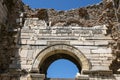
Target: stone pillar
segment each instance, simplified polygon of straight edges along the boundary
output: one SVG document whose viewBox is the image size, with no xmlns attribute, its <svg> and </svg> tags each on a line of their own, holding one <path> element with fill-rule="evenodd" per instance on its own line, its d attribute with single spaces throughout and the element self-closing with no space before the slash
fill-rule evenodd
<svg viewBox="0 0 120 80">
<path fill-rule="evenodd" d="M 34 73 L 30 73 L 27 78 L 27 80 L 45 80 L 45 75 L 44 74 Z"/>
</svg>

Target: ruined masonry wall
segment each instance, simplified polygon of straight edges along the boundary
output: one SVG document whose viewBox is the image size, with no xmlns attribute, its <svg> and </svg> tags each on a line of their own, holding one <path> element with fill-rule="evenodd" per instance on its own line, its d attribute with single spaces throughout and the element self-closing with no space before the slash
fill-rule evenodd
<svg viewBox="0 0 120 80">
<path fill-rule="evenodd" d="M 19 18 L 19 13 L 17 12 L 21 11 L 23 5 L 22 4 L 21 0 L 0 0 L 0 80 L 14 80 L 19 78 L 21 76 L 17 73 L 16 69 L 14 69 L 10 70 L 9 68 L 9 64 L 14 63 L 15 63 L 15 55 L 17 51 L 16 45 L 17 43 L 17 28 L 20 27 L 16 22 L 16 19 Z M 14 67 L 16 68 L 18 66 Z"/>
<path fill-rule="evenodd" d="M 103 0 L 103 2 L 99 4 L 81 8 L 67 11 L 56 11 L 53 9 L 37 9 L 33 10 L 26 6 L 20 1 L 22 0 L 0 0 L 0 54 L 0 80 L 32 80 L 27 77 L 30 76 L 36 79 L 38 79 L 42 78 L 42 80 L 43 80 L 44 75 L 38 74 L 28 74 L 36 57 L 40 52 L 41 51 L 47 47 L 56 44 L 63 44 L 70 45 L 76 48 L 82 52 L 89 61 L 91 65 L 91 67 L 90 71 L 86 71 L 82 73 L 79 77 L 79 80 L 84 80 L 82 79 L 91 80 L 99 80 L 97 79 L 106 80 L 119 80 L 120 78 L 120 74 L 119 76 L 120 70 L 120 65 L 119 67 L 120 61 L 120 45 L 119 47 L 120 42 L 120 38 L 119 36 L 120 32 L 119 25 L 120 19 L 119 15 L 120 9 L 119 3 L 118 5 L 119 0 L 114 0 L 115 2 L 116 8 L 118 13 L 117 14 L 118 16 L 116 17 L 115 13 L 115 9 L 111 1 L 112 0 Z M 19 12 L 25 12 L 20 16 Z M 27 17 L 24 19 L 25 15 Z M 21 17 L 19 22 L 19 17 Z M 118 21 L 115 19 L 118 18 Z M 20 32 L 20 28 L 22 28 L 21 30 Z M 17 18 L 17 23 L 16 21 Z M 82 74 L 87 74 L 85 75 Z"/>
<path fill-rule="evenodd" d="M 6 5 L 3 4 L 3 0 L 1 0 L 0 3 L 0 23 L 5 23 L 5 20 L 7 20 L 7 13 L 8 11 Z"/>
<path fill-rule="evenodd" d="M 39 53 L 40 52 L 47 47 L 51 45 L 58 44 L 65 44 L 73 46 L 80 50 L 87 58 L 90 61 L 91 65 L 91 69 L 89 70 L 93 71 L 106 70 L 104 71 L 110 70 L 109 68 L 111 61 L 112 63 L 113 58 L 111 52 L 112 54 L 112 50 L 109 44 L 112 40 L 112 39 L 108 34 L 106 37 L 107 32 L 105 31 L 107 30 L 106 25 L 101 25 L 90 27 L 72 26 L 68 25 L 70 26 L 46 26 L 46 25 L 45 21 L 41 20 L 40 20 L 37 18 L 26 18 L 24 26 L 21 30 L 21 34 L 19 44 L 21 46 L 18 53 L 19 53 L 20 58 L 18 62 L 17 63 L 21 64 L 21 69 L 26 71 L 29 72 L 32 67 L 33 61 L 34 61 L 36 57 Z M 91 80 L 93 79 L 92 77 Z M 41 24 L 38 24 L 39 23 Z"/>
</svg>

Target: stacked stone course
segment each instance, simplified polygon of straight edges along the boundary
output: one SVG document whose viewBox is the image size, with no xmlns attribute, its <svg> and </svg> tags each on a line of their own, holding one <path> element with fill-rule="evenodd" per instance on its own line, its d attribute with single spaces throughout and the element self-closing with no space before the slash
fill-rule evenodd
<svg viewBox="0 0 120 80">
<path fill-rule="evenodd" d="M 92 5 L 87 7 L 80 8 L 67 11 L 57 11 L 53 9 L 36 9 L 32 10 L 29 6 L 24 5 L 20 0 L 1 0 L 0 3 L 0 46 L 0 80 L 39 80 L 37 79 L 43 80 L 46 74 L 46 70 L 53 61 L 62 57 L 67 58 L 73 61 L 76 65 L 80 67 L 81 71 L 79 72 L 82 73 L 75 78 L 81 80 L 119 80 L 120 78 L 120 35 L 120 16 L 119 18 L 120 9 L 119 0 L 104 0 L 100 3 L 96 5 Z M 65 54 L 59 54 L 60 52 Z M 79 63 L 82 64 L 83 65 L 79 65 Z M 77 57 L 73 56 L 76 55 Z M 49 60 L 48 62 L 47 57 Z"/>
</svg>

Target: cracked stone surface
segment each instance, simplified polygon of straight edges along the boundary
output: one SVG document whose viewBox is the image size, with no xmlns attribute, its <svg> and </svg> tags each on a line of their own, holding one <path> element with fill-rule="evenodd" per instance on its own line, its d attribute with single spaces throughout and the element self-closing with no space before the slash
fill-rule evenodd
<svg viewBox="0 0 120 80">
<path fill-rule="evenodd" d="M 85 7 L 66 11 L 57 11 L 53 9 L 36 9 L 32 10 L 29 6 L 27 6 L 20 1 L 22 0 L 1 0 L 0 3 L 0 9 L 3 13 L 0 13 L 0 64 L 0 80 L 16 80 L 18 79 L 23 80 L 27 80 L 27 78 L 31 80 L 34 80 L 39 79 L 43 80 L 44 76 L 45 75 L 37 74 L 28 74 L 29 70 L 30 70 L 34 60 L 35 60 L 37 55 L 47 47 L 58 44 L 63 44 L 70 45 L 76 48 L 82 52 L 86 58 L 90 61 L 91 65 L 91 69 L 88 71 L 83 71 L 84 74 L 81 74 L 79 80 L 84 79 L 82 78 L 88 79 L 88 76 L 84 76 L 89 74 L 89 80 L 98 79 L 98 78 L 102 80 L 103 78 L 108 80 L 112 80 L 114 78 L 115 80 L 119 80 L 120 78 L 120 44 L 120 4 L 119 6 L 120 0 L 104 0 L 100 3 L 98 4 Z M 57 55 L 57 58 L 54 54 L 53 57 L 49 55 L 51 62 L 47 61 L 47 58 L 43 61 L 51 63 L 54 59 L 62 57 L 62 55 Z M 45 66 L 42 73 L 44 73 L 45 70 L 48 65 L 42 64 Z M 65 56 L 69 59 L 69 55 Z M 24 75 L 22 76 L 20 78 L 20 75 Z M 87 63 L 86 66 L 88 66 Z M 41 57 L 43 56 L 42 54 Z M 32 76 L 33 78 L 30 77 Z"/>
</svg>

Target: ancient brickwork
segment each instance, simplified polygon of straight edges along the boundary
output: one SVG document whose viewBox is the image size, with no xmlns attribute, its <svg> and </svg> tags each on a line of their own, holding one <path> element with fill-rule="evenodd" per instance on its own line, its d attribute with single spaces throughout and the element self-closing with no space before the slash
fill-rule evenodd
<svg viewBox="0 0 120 80">
<path fill-rule="evenodd" d="M 5 22 L 7 18 L 7 10 L 6 6 L 3 6 L 2 2 L 3 4 L 3 0 L 1 0 L 0 3 L 0 11 L 1 9 L 0 14 L 0 35 L 2 35 L 3 30 L 2 32 L 3 27 L 1 26 L 3 26 L 2 23 L 6 23 Z M 5 59 L 2 60 L 2 59 L 0 59 L 0 68 L 1 66 L 0 71 L 0 73 L 2 69 L 2 65 L 4 64 L 2 64 Z M 3 56 L 6 56 L 4 55 L 2 55 L 3 50 L 2 52 L 0 47 L 0 58 L 3 58 L 2 57 Z M 2 40 L 3 39 L 0 39 L 0 43 Z M 2 44 L 1 43 L 1 45 L 2 45 Z M 4 58 L 6 57 L 3 57 Z"/>
<path fill-rule="evenodd" d="M 79 73 L 76 77 L 77 80 L 119 80 L 120 78 L 120 54 L 120 19 L 119 15 L 120 11 L 119 0 L 104 0 L 100 4 L 93 5 L 86 7 L 75 9 L 67 11 L 57 11 L 53 9 L 36 9 L 32 10 L 29 6 L 25 6 L 20 0 L 1 0 L 0 3 L 0 46 L 0 80 L 43 80 L 46 76 L 49 65 L 54 61 L 58 59 L 64 58 L 69 60 L 73 62 L 79 68 Z"/>
<path fill-rule="evenodd" d="M 82 67 L 84 72 L 84 70 L 88 70 L 93 71 L 93 75 L 94 73 L 94 71 L 100 71 L 98 70 L 105 72 L 103 71 L 108 71 L 109 73 L 109 66 L 113 59 L 112 54 L 112 50 L 110 46 L 109 47 L 109 42 L 113 41 L 112 40 L 112 37 L 108 35 L 106 37 L 107 32 L 107 28 L 106 25 L 101 25 L 90 27 L 72 26 L 71 25 L 67 26 L 63 26 L 63 23 L 59 23 L 59 26 L 49 26 L 45 25 L 47 24 L 44 20 L 40 20 L 37 18 L 27 18 L 26 17 L 24 26 L 21 30 L 20 43 L 21 47 L 19 50 L 20 60 L 21 61 L 17 62 L 21 64 L 21 69 L 26 70 L 27 72 L 31 71 L 32 68 L 36 69 L 35 70 L 39 70 L 40 69 L 38 67 L 33 67 L 35 66 L 39 66 L 40 63 L 38 63 L 42 58 L 41 56 L 53 54 L 55 53 L 46 54 L 52 51 L 59 50 L 59 48 L 62 52 L 62 48 L 64 51 L 64 49 L 74 53 L 75 55 L 76 53 L 79 58 L 81 53 L 75 52 L 74 48 L 73 51 L 66 48 L 65 45 L 70 45 L 76 48 L 84 54 L 85 56 L 89 61 L 85 66 L 90 66 L 91 63 L 91 68 L 87 69 Z M 51 47 L 49 52 L 49 49 L 43 52 L 43 50 L 47 49 L 50 45 Z M 57 46 L 55 47 L 54 45 L 59 45 L 61 44 L 63 46 Z M 80 58 L 81 62 L 86 63 L 82 61 L 82 57 Z M 37 69 L 34 68 L 38 68 L 39 69 Z M 39 56 L 38 58 L 36 57 Z M 57 22 L 56 24 L 58 24 Z M 65 22 L 64 24 L 66 24 Z M 53 49 L 52 48 L 53 45 Z M 53 58 L 55 58 L 54 56 Z M 34 61 L 35 59 L 35 63 Z M 57 54 L 57 51 L 56 52 Z M 59 54 L 59 51 L 58 52 Z"/>
<path fill-rule="evenodd" d="M 0 14 L 1 14 L 0 17 L 0 23 L 5 23 L 5 22 L 7 19 L 7 11 L 8 13 L 7 7 L 3 4 L 3 0 L 1 0 L 0 3 L 0 11 L 1 9 Z"/>
<path fill-rule="evenodd" d="M 2 75 L 1 73 L 5 73 L 9 72 L 9 64 L 13 62 L 16 51 L 17 51 L 16 47 L 17 39 L 18 31 L 17 33 L 17 28 L 21 27 L 17 24 L 19 23 L 16 23 L 16 19 L 19 18 L 19 11 L 23 10 L 22 9 L 22 5 L 23 6 L 21 1 L 19 0 L 0 0 L 0 46 L 1 44 L 0 48 L 0 76 L 3 76 L 4 78 L 4 74 Z M 7 79 L 3 79 L 5 78 L 1 79 L 0 77 L 0 80 L 9 80 Z M 6 73 L 5 76 L 7 76 Z"/>
<path fill-rule="evenodd" d="M 120 63 L 120 24 L 116 23 L 112 29 L 112 36 L 114 40 L 111 44 L 112 46 L 114 59 L 110 67 L 111 70 L 113 70 L 113 72 L 119 74 L 120 73 L 119 69 L 120 71 L 120 65 L 119 67 Z"/>
<path fill-rule="evenodd" d="M 108 28 L 110 29 L 108 30 L 110 34 L 111 32 L 111 35 L 114 41 L 112 43 L 111 41 L 112 51 L 114 58 L 110 66 L 110 69 L 113 70 L 113 73 L 119 74 L 120 72 L 119 70 L 120 68 L 119 64 L 120 66 L 120 60 L 119 62 L 120 57 L 119 53 L 120 55 L 120 45 L 119 47 L 120 43 L 120 22 L 119 24 L 120 20 L 119 14 L 120 12 L 120 1 L 118 0 L 109 0 L 105 1 L 105 4 L 109 6 L 105 6 L 107 7 L 105 8 L 110 10 L 112 8 L 114 10 L 115 14 L 115 21 L 111 21 L 111 19 L 110 19 Z M 109 7 L 110 6 L 112 7 Z"/>
</svg>

